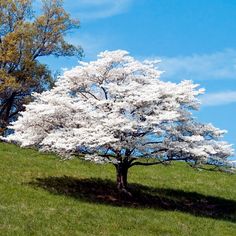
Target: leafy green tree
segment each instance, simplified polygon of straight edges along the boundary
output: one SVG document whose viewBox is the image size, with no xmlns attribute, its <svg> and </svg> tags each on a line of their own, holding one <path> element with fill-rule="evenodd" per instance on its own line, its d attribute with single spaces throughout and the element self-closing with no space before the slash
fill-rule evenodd
<svg viewBox="0 0 236 236">
<path fill-rule="evenodd" d="M 79 21 L 71 19 L 70 15 L 63 9 L 63 0 L 42 0 L 42 8 L 40 14 L 35 14 L 33 8 L 31 0 L 1 0 L 0 3 L 0 133 L 3 133 L 9 123 L 17 118 L 18 113 L 24 109 L 24 104 L 28 103 L 31 99 L 32 92 L 40 92 L 53 86 L 53 77 L 50 71 L 45 64 L 40 63 L 39 58 L 45 56 L 53 55 L 57 57 L 62 56 L 76 56 L 80 58 L 83 52 L 81 47 L 72 45 L 65 41 L 65 36 L 68 31 L 79 27 Z"/>
</svg>

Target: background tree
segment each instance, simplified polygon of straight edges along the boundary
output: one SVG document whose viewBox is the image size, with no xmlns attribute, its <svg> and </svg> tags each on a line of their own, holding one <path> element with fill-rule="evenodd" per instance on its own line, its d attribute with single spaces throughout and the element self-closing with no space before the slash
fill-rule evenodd
<svg viewBox="0 0 236 236">
<path fill-rule="evenodd" d="M 16 118 L 18 113 L 23 109 L 23 105 L 30 101 L 32 92 L 41 92 L 46 89 L 51 88 L 53 82 L 53 78 L 48 68 L 38 60 L 40 57 L 52 55 L 57 56 L 76 56 L 81 57 L 82 51 L 80 47 L 73 46 L 65 41 L 65 34 L 70 30 L 79 27 L 79 22 L 71 19 L 69 14 L 63 8 L 61 0 L 46 0 L 42 1 L 42 10 L 40 15 L 35 15 L 32 8 L 32 4 L 31 0 L 1 0 L 0 3 L 0 128 L 2 132 L 10 122 Z"/>
<path fill-rule="evenodd" d="M 116 167 L 117 175 L 117 186 L 120 191 L 127 192 L 127 174 L 130 167 L 140 165 L 152 165 L 163 164 L 181 160 L 185 161 L 191 165 L 208 164 L 221 165 L 227 163 L 227 157 L 233 154 L 231 146 L 225 142 L 219 140 L 225 132 L 216 128 L 210 124 L 201 124 L 194 120 L 190 111 L 198 109 L 199 103 L 197 96 L 204 91 L 190 81 L 183 81 L 178 84 L 159 80 L 161 72 L 156 68 L 156 62 L 148 61 L 140 62 L 129 56 L 127 52 L 119 50 L 111 52 L 106 51 L 100 54 L 98 60 L 87 63 L 81 62 L 81 65 L 67 72 L 56 82 L 56 86 L 50 91 L 34 94 L 35 101 L 26 106 L 26 110 L 12 126 L 16 133 L 7 137 L 7 141 L 14 141 L 24 146 L 34 146 L 43 151 L 55 152 L 62 156 L 68 157 L 72 155 L 82 154 L 83 158 L 100 163 L 111 163 Z"/>
</svg>

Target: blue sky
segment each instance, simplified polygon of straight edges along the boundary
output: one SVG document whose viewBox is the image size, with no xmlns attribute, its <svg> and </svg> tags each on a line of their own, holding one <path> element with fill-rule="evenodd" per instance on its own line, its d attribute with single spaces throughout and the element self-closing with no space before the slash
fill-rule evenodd
<svg viewBox="0 0 236 236">
<path fill-rule="evenodd" d="M 80 19 L 81 23 L 80 29 L 67 35 L 68 41 L 82 46 L 85 52 L 85 61 L 93 60 L 100 51 L 122 49 L 129 51 L 132 56 L 140 59 L 161 58 L 160 69 L 167 71 L 163 75 L 163 79 L 177 82 L 183 79 L 189 79 L 199 84 L 206 89 L 206 94 L 202 96 L 202 106 L 199 112 L 194 115 L 204 122 L 210 122 L 220 128 L 228 130 L 225 139 L 231 143 L 236 144 L 236 26 L 236 0 L 231 0 L 110 0 L 64 0 L 66 10 L 74 17 Z M 77 65 L 77 58 L 65 58 L 61 59 L 49 57 L 42 60 L 49 65 L 52 70 L 59 70 L 63 68 L 70 68 Z"/>
</svg>

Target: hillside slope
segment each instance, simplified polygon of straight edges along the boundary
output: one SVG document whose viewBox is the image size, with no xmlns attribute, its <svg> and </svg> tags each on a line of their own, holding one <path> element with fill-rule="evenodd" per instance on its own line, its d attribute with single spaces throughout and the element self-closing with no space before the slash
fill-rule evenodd
<svg viewBox="0 0 236 236">
<path fill-rule="evenodd" d="M 0 143 L 0 235 L 130 235 L 223 235 L 236 235 L 236 175 L 210 171 L 198 171 L 190 168 L 183 163 L 176 163 L 170 166 L 133 167 L 129 173 L 129 186 L 134 195 L 133 199 L 121 199 L 115 190 L 115 169 L 109 165 L 98 165 L 76 159 L 68 161 L 60 161 L 56 156 L 39 153 L 33 150 L 20 148 L 10 144 Z"/>
</svg>

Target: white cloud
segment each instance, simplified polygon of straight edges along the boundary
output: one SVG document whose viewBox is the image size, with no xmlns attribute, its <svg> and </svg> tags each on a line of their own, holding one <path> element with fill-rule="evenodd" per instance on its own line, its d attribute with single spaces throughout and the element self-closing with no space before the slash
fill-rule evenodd
<svg viewBox="0 0 236 236">
<path fill-rule="evenodd" d="M 77 17 L 82 21 L 94 20 L 102 18 L 105 18 L 124 13 L 128 10 L 133 0 L 76 0 L 73 1 L 69 0 L 71 1 L 66 1 L 64 2 L 65 8 L 69 10 L 74 16 L 76 13 L 76 17 Z"/>
<path fill-rule="evenodd" d="M 195 54 L 191 56 L 164 57 L 160 57 L 161 61 L 158 68 L 165 71 L 162 77 L 164 79 L 173 81 L 187 79 L 197 81 L 210 80 L 219 80 L 236 80 L 236 49 L 226 49 L 222 51 L 209 54 Z M 201 102 L 203 106 L 217 106 L 229 104 L 236 103 L 236 90 L 224 91 L 220 91 L 206 94 L 200 97 Z"/>
<path fill-rule="evenodd" d="M 85 60 L 92 60 L 96 59 L 98 53 L 99 53 L 104 50 L 106 50 L 106 46 L 108 42 L 108 39 L 102 34 L 96 35 L 96 37 L 93 35 L 89 33 L 79 33 L 81 32 L 75 34 L 71 34 L 66 37 L 67 41 L 68 42 L 74 45 L 79 45 L 83 48 L 85 55 Z"/>
<path fill-rule="evenodd" d="M 160 69 L 167 71 L 162 75 L 166 78 L 175 79 L 179 80 L 180 79 L 203 80 L 210 79 L 236 79 L 236 50 L 232 49 L 227 49 L 223 51 L 210 54 L 195 54 L 191 56 L 166 57 L 162 57 L 162 62 L 160 65 Z"/>
<path fill-rule="evenodd" d="M 127 12 L 129 8 L 134 0 L 64 0 L 64 4 L 63 5 L 65 8 L 72 16 L 77 18 L 84 22 L 84 21 L 88 21 L 105 18 L 120 14 Z M 41 0 L 35 0 L 33 3 L 35 11 L 39 11 L 40 8 L 42 4 Z"/>
<path fill-rule="evenodd" d="M 203 106 L 215 106 L 224 105 L 236 102 L 236 91 L 224 91 L 226 92 L 211 93 L 203 95 L 200 99 Z"/>
</svg>

